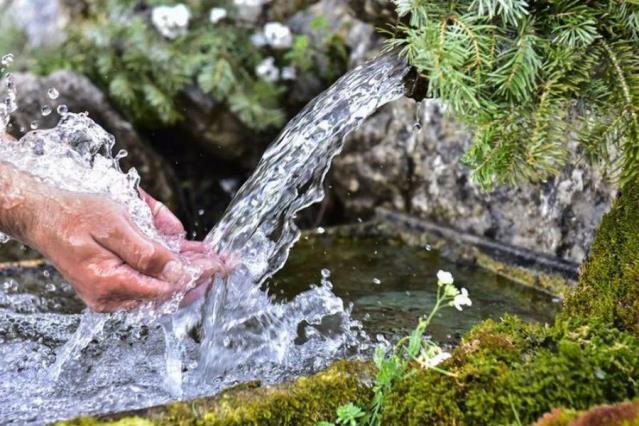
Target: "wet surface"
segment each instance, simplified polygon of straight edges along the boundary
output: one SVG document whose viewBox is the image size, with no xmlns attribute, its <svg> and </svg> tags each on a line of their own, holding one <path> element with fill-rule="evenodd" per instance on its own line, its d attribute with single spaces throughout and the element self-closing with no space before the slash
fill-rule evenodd
<svg viewBox="0 0 639 426">
<path fill-rule="evenodd" d="M 40 424 L 56 419 L 91 413 L 104 413 L 165 403 L 177 398 L 167 391 L 158 378 L 164 375 L 163 335 L 159 327 L 105 330 L 103 341 L 90 344 L 70 366 L 55 384 L 46 378 L 64 343 L 72 336 L 79 324 L 83 306 L 72 290 L 51 267 L 37 268 L 0 271 L 0 424 Z M 529 321 L 549 322 L 560 307 L 551 296 L 519 285 L 478 268 L 461 267 L 443 259 L 435 251 L 411 247 L 380 238 L 343 239 L 324 235 L 301 240 L 293 249 L 287 264 L 269 283 L 270 292 L 278 301 L 292 300 L 320 281 L 329 271 L 334 293 L 353 305 L 352 318 L 361 321 L 373 344 L 382 336 L 391 341 L 408 333 L 415 325 L 418 317 L 429 311 L 434 303 L 436 273 L 440 268 L 454 274 L 456 286 L 467 288 L 474 305 L 461 312 L 446 308 L 435 320 L 429 332 L 440 342 L 454 344 L 462 333 L 486 318 L 496 319 L 507 313 L 516 314 Z M 330 359 L 319 359 L 314 363 L 286 374 L 279 372 L 266 382 L 287 380 L 300 374 L 310 374 L 330 363 Z M 228 385 L 221 379 L 220 383 L 211 385 L 207 395 L 214 394 Z M 370 354 L 373 346 L 362 339 L 359 355 Z M 120 371 L 117 381 L 113 381 L 113 371 Z M 341 356 L 354 353 L 346 351 Z"/>
<path fill-rule="evenodd" d="M 366 332 L 374 338 L 378 333 L 391 340 L 408 333 L 415 325 L 419 316 L 429 312 L 435 302 L 436 290 L 436 272 L 441 269 L 453 273 L 456 287 L 468 289 L 473 305 L 460 312 L 452 308 L 443 310 L 433 323 L 430 330 L 434 338 L 442 342 L 454 342 L 464 332 L 485 319 L 498 319 L 505 314 L 515 314 L 529 321 L 550 322 L 561 305 L 550 295 L 518 284 L 478 267 L 461 266 L 443 259 L 435 250 L 410 247 L 398 242 L 381 238 L 346 239 L 342 237 L 317 236 L 302 239 L 295 247 L 284 269 L 274 277 L 271 287 L 278 298 L 287 298 L 306 288 L 311 283 L 320 281 L 323 267 L 329 270 L 336 295 L 353 304 L 353 318 L 362 321 Z"/>
</svg>

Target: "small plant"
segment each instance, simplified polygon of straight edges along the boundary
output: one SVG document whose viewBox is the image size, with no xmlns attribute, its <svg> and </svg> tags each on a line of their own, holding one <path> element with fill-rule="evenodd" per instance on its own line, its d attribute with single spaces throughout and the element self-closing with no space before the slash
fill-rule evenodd
<svg viewBox="0 0 639 426">
<path fill-rule="evenodd" d="M 431 369 L 445 375 L 454 375 L 437 366 L 450 357 L 438 344 L 425 336 L 426 331 L 432 320 L 439 311 L 446 307 L 454 307 L 461 312 L 464 306 L 471 306 L 472 302 L 465 287 L 460 290 L 455 287 L 453 276 L 448 272 L 440 270 L 437 274 L 437 295 L 435 304 L 430 313 L 419 318 L 418 326 L 407 336 L 401 339 L 390 348 L 384 345 L 377 346 L 374 356 L 374 362 L 377 369 L 373 389 L 374 395 L 367 412 L 352 403 L 340 406 L 336 412 L 336 423 L 320 422 L 317 426 L 345 425 L 354 426 L 363 425 L 376 426 L 380 424 L 385 398 L 395 382 L 412 374 L 419 368 Z"/>
</svg>

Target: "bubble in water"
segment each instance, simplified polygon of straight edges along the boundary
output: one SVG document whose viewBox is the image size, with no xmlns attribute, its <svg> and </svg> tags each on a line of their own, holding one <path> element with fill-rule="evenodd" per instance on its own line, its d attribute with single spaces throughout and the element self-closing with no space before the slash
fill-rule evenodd
<svg viewBox="0 0 639 426">
<path fill-rule="evenodd" d="M 54 283 L 47 283 L 45 286 L 45 290 L 48 292 L 55 292 L 57 288 Z"/>
<path fill-rule="evenodd" d="M 426 244 L 425 249 L 427 251 L 432 251 L 432 246 L 430 244 Z"/>
<path fill-rule="evenodd" d="M 30 124 L 30 128 L 31 130 L 35 130 L 38 129 L 39 125 L 38 121 L 32 121 Z"/>
<path fill-rule="evenodd" d="M 0 62 L 3 66 L 7 66 L 13 63 L 14 59 L 14 55 L 10 53 L 5 55 L 1 58 Z"/>
<path fill-rule="evenodd" d="M 331 274 L 330 270 L 325 268 L 321 270 L 321 276 L 325 279 L 326 279 L 330 278 Z"/>
<path fill-rule="evenodd" d="M 320 235 L 325 233 L 326 232 L 325 228 L 321 227 L 317 227 L 315 232 Z"/>
<path fill-rule="evenodd" d="M 52 112 L 52 108 L 48 105 L 43 105 L 41 108 L 41 112 L 42 116 L 49 116 Z"/>
<path fill-rule="evenodd" d="M 0 233 L 0 244 L 3 244 L 9 241 L 10 241 L 10 237 L 7 235 L 3 233 Z"/>
<path fill-rule="evenodd" d="M 50 273 L 48 270 L 44 270 L 43 272 L 43 276 L 47 278 L 49 278 L 51 274 Z"/>
<path fill-rule="evenodd" d="M 68 108 L 66 105 L 62 104 L 63 105 L 59 105 L 56 110 L 59 115 L 66 115 L 68 112 Z"/>
<path fill-rule="evenodd" d="M 198 216 L 203 216 L 205 212 L 204 209 L 199 209 L 197 212 Z"/>
<path fill-rule="evenodd" d="M 372 283 L 376 285 L 380 285 L 381 284 L 381 280 L 377 278 L 373 278 Z"/>
<path fill-rule="evenodd" d="M 59 97 L 59 93 L 57 89 L 55 88 L 49 88 L 47 92 L 48 97 L 53 100 L 57 99 Z"/>
</svg>

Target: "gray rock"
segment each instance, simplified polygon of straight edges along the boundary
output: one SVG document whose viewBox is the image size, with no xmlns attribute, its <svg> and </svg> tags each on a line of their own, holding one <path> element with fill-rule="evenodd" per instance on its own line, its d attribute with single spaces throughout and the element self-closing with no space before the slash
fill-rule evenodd
<svg viewBox="0 0 639 426">
<path fill-rule="evenodd" d="M 176 192 L 172 183 L 170 167 L 146 144 L 142 141 L 130 123 L 126 121 L 110 106 L 102 92 L 85 77 L 69 71 L 57 71 L 46 77 L 39 77 L 32 74 L 16 73 L 15 79 L 18 96 L 18 110 L 12 115 L 11 132 L 15 137 L 20 137 L 31 128 L 31 124 L 35 122 L 39 128 L 53 128 L 59 119 L 56 109 L 60 105 L 66 105 L 70 112 L 88 112 L 91 118 L 116 137 L 116 151 L 123 148 L 130 154 L 121 161 L 123 168 L 136 167 L 142 178 L 142 183 L 150 193 L 172 206 L 176 206 Z M 59 97 L 53 100 L 48 97 L 47 93 L 50 88 L 55 88 L 59 93 Z M 42 115 L 42 106 L 49 106 L 53 112 L 46 116 Z"/>
<path fill-rule="evenodd" d="M 57 45 L 63 41 L 64 37 L 64 28 L 69 20 L 69 13 L 60 0 L 0 0 L 0 11 L 4 15 L 1 17 L 3 26 L 11 24 L 21 30 L 26 36 L 29 47 L 33 48 L 52 47 Z M 7 10 L 1 10 L 4 6 Z"/>
<path fill-rule="evenodd" d="M 370 215 L 377 206 L 383 206 L 504 242 L 579 263 L 584 259 L 602 216 L 609 208 L 617 190 L 616 186 L 607 181 L 599 170 L 577 161 L 577 148 L 574 143 L 570 146 L 573 157 L 561 174 L 545 183 L 521 185 L 515 188 L 501 186 L 490 193 L 484 193 L 470 181 L 470 171 L 460 164 L 460 159 L 470 143 L 470 138 L 451 120 L 445 117 L 436 102 L 423 103 L 421 109 L 412 99 L 401 99 L 384 107 L 349 136 L 342 155 L 336 159 L 331 181 L 334 192 L 351 218 Z M 422 129 L 418 131 L 414 125 L 421 122 Z"/>
</svg>

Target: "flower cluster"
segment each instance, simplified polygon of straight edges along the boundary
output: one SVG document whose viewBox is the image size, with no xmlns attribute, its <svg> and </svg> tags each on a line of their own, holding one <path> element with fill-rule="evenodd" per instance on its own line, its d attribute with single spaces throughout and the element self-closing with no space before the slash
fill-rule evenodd
<svg viewBox="0 0 639 426">
<path fill-rule="evenodd" d="M 449 306 L 454 306 L 457 310 L 462 311 L 464 306 L 472 306 L 472 302 L 468 295 L 468 291 L 464 288 L 460 290 L 453 285 L 454 281 L 452 274 L 450 272 L 439 270 L 437 274 L 438 282 L 438 286 L 443 289 L 443 294 L 448 298 L 453 298 L 449 302 Z"/>
<path fill-rule="evenodd" d="M 186 34 L 191 16 L 190 10 L 183 4 L 178 4 L 174 6 L 158 6 L 154 8 L 151 13 L 151 21 L 157 30 L 165 37 L 169 39 L 173 39 Z"/>
</svg>

